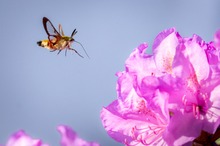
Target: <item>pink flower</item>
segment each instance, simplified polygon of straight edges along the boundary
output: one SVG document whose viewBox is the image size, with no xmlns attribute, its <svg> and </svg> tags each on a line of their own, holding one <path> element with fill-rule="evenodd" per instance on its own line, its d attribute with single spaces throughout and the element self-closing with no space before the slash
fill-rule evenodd
<svg viewBox="0 0 220 146">
<path fill-rule="evenodd" d="M 160 33 L 156 38 L 153 47 L 153 55 L 144 54 L 148 44 L 142 44 L 131 53 L 125 64 L 126 70 L 118 73 L 117 92 L 118 99 L 114 101 L 108 106 L 102 109 L 101 117 L 104 127 L 110 136 L 116 140 L 127 145 L 150 145 L 154 144 L 163 145 L 177 145 L 190 144 L 200 133 L 203 130 L 213 134 L 216 130 L 220 123 L 220 64 L 219 55 L 220 30 L 216 33 L 214 41 L 206 44 L 199 36 L 195 35 L 191 38 L 183 38 L 177 33 L 173 27 Z"/>
<path fill-rule="evenodd" d="M 172 132 L 173 135 L 187 135 L 188 140 L 192 140 L 197 137 L 201 130 L 204 130 L 210 133 L 214 133 L 220 123 L 220 110 L 218 107 L 220 106 L 219 85 L 220 87 L 219 74 L 219 59 L 213 64 L 213 60 L 208 61 L 206 50 L 208 46 L 199 36 L 195 35 L 191 38 L 187 39 L 183 38 L 176 51 L 176 54 L 173 60 L 172 66 L 172 70 L 171 75 L 177 80 L 176 84 L 179 84 L 179 87 L 172 87 L 177 90 L 178 94 L 172 94 L 176 97 L 173 96 L 169 99 L 173 99 L 176 101 L 169 101 L 170 104 L 176 104 L 179 108 L 177 113 L 182 110 L 181 114 L 175 114 L 172 119 L 170 125 L 176 125 L 172 123 L 178 123 L 180 118 L 185 120 L 189 120 L 188 125 L 192 120 L 195 125 L 193 126 L 193 130 L 189 130 L 183 129 L 178 133 Z M 175 119 L 175 115 L 178 116 L 183 115 L 180 117 Z M 212 70 L 213 67 L 218 70 Z M 177 109 L 169 109 L 172 111 Z"/>
<path fill-rule="evenodd" d="M 98 146 L 100 145 L 94 142 L 87 142 L 84 140 L 78 137 L 76 133 L 69 127 L 68 126 L 60 125 L 62 126 L 58 126 L 58 128 L 57 128 L 61 135 L 61 139 L 60 144 L 62 146 Z M 38 139 L 34 139 L 29 136 L 22 130 L 20 130 L 12 135 L 9 139 L 6 145 L 7 146 L 50 146 L 47 144 L 42 143 L 42 141 Z"/>
<path fill-rule="evenodd" d="M 43 144 L 41 140 L 37 139 L 33 139 L 24 132 L 24 131 L 21 130 L 17 132 L 10 137 L 6 145 L 7 146 L 50 146 L 46 144 Z"/>
<path fill-rule="evenodd" d="M 61 135 L 61 139 L 60 144 L 62 146 L 99 146 L 99 144 L 94 142 L 88 142 L 78 137 L 76 133 L 69 127 L 68 126 L 60 125 L 62 126 L 58 126 L 57 130 L 59 131 Z"/>
<path fill-rule="evenodd" d="M 121 109 L 120 100 L 115 101 L 106 108 L 103 108 L 101 115 L 102 120 L 105 128 L 110 136 L 116 140 L 127 145 L 147 145 L 163 143 L 162 137 L 164 133 L 169 122 L 169 117 L 166 100 L 166 95 L 158 92 L 154 99 L 154 103 L 148 107 L 146 105 L 146 100 L 134 95 L 133 99 L 131 99 L 130 103 L 131 109 L 124 110 L 123 113 L 118 113 Z"/>
<path fill-rule="evenodd" d="M 127 145 L 140 145 L 161 144 L 165 144 L 162 138 L 164 134 L 169 123 L 169 113 L 167 104 L 168 98 L 168 94 L 164 92 L 157 90 L 158 86 L 160 85 L 160 81 L 154 76 L 163 74 L 157 70 L 153 60 L 152 56 L 143 54 L 147 46 L 144 44 L 142 44 L 131 54 L 129 58 L 126 62 L 126 71 L 117 73 L 118 79 L 117 87 L 118 99 L 108 106 L 107 108 L 103 108 L 101 115 L 102 121 L 105 128 L 108 132 L 108 134 L 116 140 Z M 145 88 L 145 87 L 149 89 L 148 92 L 142 92 L 141 88 Z M 142 87 L 143 82 L 150 83 Z M 145 68 L 148 64 L 150 68 Z"/>
</svg>

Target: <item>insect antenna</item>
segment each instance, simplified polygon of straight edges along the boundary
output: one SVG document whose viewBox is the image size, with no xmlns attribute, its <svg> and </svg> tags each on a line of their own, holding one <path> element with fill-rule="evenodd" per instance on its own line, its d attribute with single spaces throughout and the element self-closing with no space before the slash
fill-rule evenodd
<svg viewBox="0 0 220 146">
<path fill-rule="evenodd" d="M 75 28 L 71 35 L 71 38 L 73 38 L 73 37 L 77 32 Z"/>
<path fill-rule="evenodd" d="M 82 44 L 79 42 L 74 40 L 74 42 L 78 43 L 80 46 L 81 44 L 81 46 L 83 49 L 88 58 L 90 59 L 90 58 Z"/>
</svg>

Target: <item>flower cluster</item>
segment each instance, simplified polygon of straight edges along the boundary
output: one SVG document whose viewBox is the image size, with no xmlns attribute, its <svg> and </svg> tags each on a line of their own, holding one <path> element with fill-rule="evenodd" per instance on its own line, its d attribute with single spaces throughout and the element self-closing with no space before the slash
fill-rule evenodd
<svg viewBox="0 0 220 146">
<path fill-rule="evenodd" d="M 68 126 L 60 125 L 62 126 L 58 126 L 57 129 L 61 135 L 61 139 L 60 144 L 62 146 L 98 146 L 100 145 L 94 142 L 87 142 L 78 137 L 76 133 L 69 127 Z M 9 139 L 6 145 L 7 146 L 49 146 L 48 144 L 44 144 L 40 139 L 34 139 L 32 138 L 28 135 L 22 130 L 20 130 L 12 135 Z"/>
<path fill-rule="evenodd" d="M 118 78 L 117 85 L 117 99 L 101 110 L 101 118 L 104 127 L 110 136 L 117 141 L 126 145 L 136 145 L 140 146 L 147 145 L 182 145 L 187 144 L 192 145 L 192 141 L 199 136 L 202 130 L 212 134 L 216 131 L 220 123 L 220 46 L 220 31 L 216 32 L 214 41 L 207 43 L 202 40 L 199 36 L 195 35 L 189 38 L 181 37 L 174 27 L 160 33 L 155 40 L 152 48 L 153 54 L 146 54 L 145 51 L 148 46 L 145 42 L 133 51 L 125 63 L 125 70 L 116 74 Z"/>
</svg>

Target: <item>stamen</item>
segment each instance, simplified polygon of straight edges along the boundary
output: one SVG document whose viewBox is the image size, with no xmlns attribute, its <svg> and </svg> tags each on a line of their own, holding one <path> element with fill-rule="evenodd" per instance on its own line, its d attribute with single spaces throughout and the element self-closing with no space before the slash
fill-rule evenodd
<svg viewBox="0 0 220 146">
<path fill-rule="evenodd" d="M 207 117 L 206 115 L 207 119 L 212 119 L 210 118 L 217 117 L 215 118 L 219 117 L 219 114 L 213 112 L 212 110 L 213 109 L 211 108 L 220 110 L 220 108 L 218 107 L 213 106 L 208 110 L 206 112 Z"/>
<path fill-rule="evenodd" d="M 196 114 L 196 119 L 199 119 L 200 117 L 200 111 L 199 106 L 196 106 L 196 112 L 195 110 Z"/>
<path fill-rule="evenodd" d="M 155 143 L 155 141 L 159 141 L 158 140 L 161 136 L 163 132 L 166 127 L 165 125 L 160 126 L 152 125 L 150 126 L 145 127 L 147 128 L 139 128 L 136 126 L 132 128 L 132 138 L 136 140 L 134 141 L 140 142 L 145 145 L 149 145 L 153 143 Z"/>
<path fill-rule="evenodd" d="M 182 101 L 185 106 L 187 102 L 186 95 L 183 95 L 182 100 Z"/>
</svg>

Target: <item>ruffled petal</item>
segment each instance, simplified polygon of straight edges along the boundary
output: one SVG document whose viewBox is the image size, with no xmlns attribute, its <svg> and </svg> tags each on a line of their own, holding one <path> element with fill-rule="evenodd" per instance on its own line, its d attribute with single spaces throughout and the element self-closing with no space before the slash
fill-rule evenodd
<svg viewBox="0 0 220 146">
<path fill-rule="evenodd" d="M 43 144 L 41 140 L 37 139 L 33 139 L 29 136 L 22 130 L 21 130 L 17 132 L 12 135 L 9 139 L 6 145 L 7 146 L 50 146 L 46 144 Z"/>
<path fill-rule="evenodd" d="M 195 73 L 197 79 L 199 83 L 203 80 L 206 80 L 208 78 L 210 69 L 209 66 L 207 58 L 205 51 L 197 42 L 197 40 L 198 36 L 194 35 L 192 39 L 192 40 L 187 41 L 185 44 L 186 47 L 184 53 L 187 59 L 189 59 L 190 62 L 193 67 L 193 69 Z"/>
<path fill-rule="evenodd" d="M 176 34 L 176 32 L 174 28 L 173 28 L 166 30 L 162 32 L 156 37 L 153 47 L 153 51 L 156 65 L 158 69 L 162 72 L 166 72 L 171 74 L 172 73 L 172 69 L 173 61 L 176 51 L 176 47 L 178 46 L 179 42 L 178 38 Z"/>
<path fill-rule="evenodd" d="M 88 142 L 78 137 L 76 133 L 69 127 L 64 125 L 61 125 L 57 127 L 57 129 L 61 135 L 61 139 L 60 144 L 62 146 L 98 146 L 100 145 L 94 142 Z"/>
</svg>

